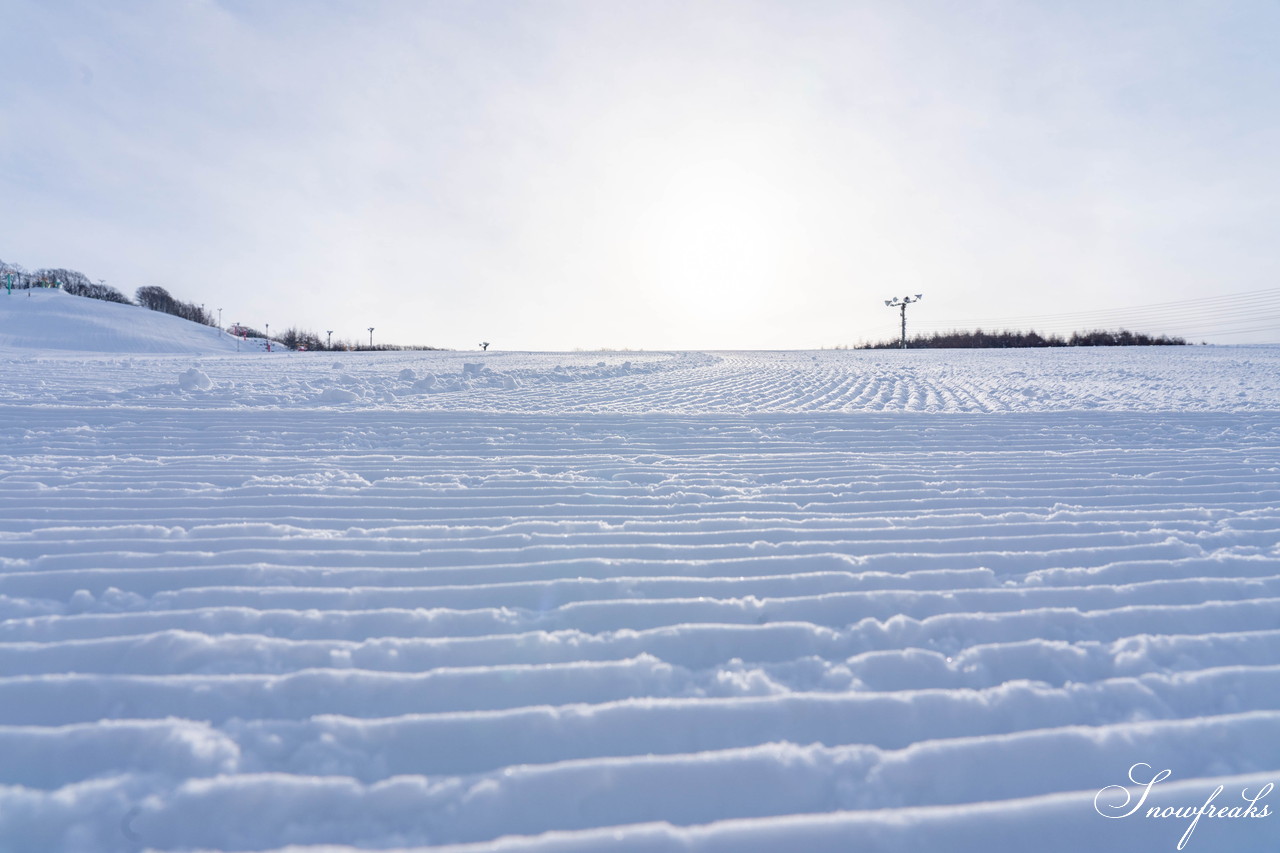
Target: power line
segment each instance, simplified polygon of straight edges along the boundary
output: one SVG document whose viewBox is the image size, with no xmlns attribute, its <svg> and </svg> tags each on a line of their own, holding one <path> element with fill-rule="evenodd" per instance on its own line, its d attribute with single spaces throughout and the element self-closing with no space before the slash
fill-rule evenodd
<svg viewBox="0 0 1280 853">
<path fill-rule="evenodd" d="M 1233 335 L 1280 331 L 1280 288 L 1266 288 L 1214 296 L 1093 310 L 1035 314 L 997 318 L 969 318 L 946 322 L 922 322 L 917 324 L 918 332 L 935 332 L 965 329 L 1019 329 L 1034 330 L 1044 334 L 1063 334 L 1091 329 L 1124 326 L 1150 329 L 1155 325 L 1163 333 L 1180 335 L 1190 338 L 1219 338 Z M 881 333 L 879 328 L 861 330 L 860 339 L 873 339 Z M 887 300 L 886 305 L 900 307 L 903 313 L 903 335 L 905 339 L 905 305 L 895 300 Z"/>
<path fill-rule="evenodd" d="M 1273 331 L 1280 332 L 1280 317 L 1256 318 L 1258 319 L 1277 321 L 1271 325 L 1263 326 L 1208 327 L 1207 329 L 1197 330 L 1190 336 L 1195 337 L 1221 337 L 1229 335 Z"/>
<path fill-rule="evenodd" d="M 919 327 L 926 331 L 952 330 L 958 328 L 1033 328 L 1043 332 L 1075 331 L 1087 326 L 1100 327 L 1119 324 L 1149 327 L 1154 324 L 1175 328 L 1186 334 L 1198 334 L 1214 329 L 1245 324 L 1252 330 L 1267 331 L 1272 326 L 1259 326 L 1259 322 L 1280 322 L 1280 287 L 1218 296 L 1093 311 L 1081 311 L 999 318 L 974 318 L 944 323 L 923 323 Z"/>
<path fill-rule="evenodd" d="M 1011 328 L 1028 329 L 1044 332 L 1077 331 L 1083 328 L 1096 328 L 1120 325 L 1150 328 L 1154 326 L 1170 329 L 1214 329 L 1242 324 L 1253 326 L 1261 322 L 1280 322 L 1280 313 L 1262 313 L 1245 311 L 1197 316 L 1183 315 L 1175 317 L 1128 316 L 1096 317 L 1089 321 L 1074 322 L 995 324 L 982 323 L 974 324 L 972 328 L 1005 329 Z M 926 331 L 949 331 L 959 327 L 970 328 L 965 324 L 920 324 L 919 329 Z"/>
<path fill-rule="evenodd" d="M 1256 320 L 1261 316 L 1269 316 L 1280 309 L 1280 302 L 1193 311 L 1165 312 L 1102 313 L 1085 315 L 1073 318 L 1042 319 L 1038 321 L 1030 318 L 1023 318 L 1016 323 L 983 321 L 970 321 L 961 325 L 994 326 L 1006 326 L 1011 325 L 1044 327 L 1079 327 L 1083 325 L 1105 325 L 1117 323 L 1205 324 L 1242 319 Z M 923 324 L 936 327 L 940 324 Z"/>
<path fill-rule="evenodd" d="M 1262 300 L 1269 302 L 1280 302 L 1280 288 L 1269 288 L 1259 290 L 1234 293 L 1217 296 L 1105 309 L 1030 315 L 1023 315 L 1018 317 L 966 319 L 959 321 L 965 324 L 1022 323 L 1041 321 L 1065 321 L 1103 316 L 1127 315 L 1136 312 L 1150 313 L 1157 312 L 1201 311 L 1204 307 L 1221 305 L 1225 301 L 1247 299 L 1255 303 Z M 1251 308 L 1238 310 L 1255 310 Z"/>
</svg>

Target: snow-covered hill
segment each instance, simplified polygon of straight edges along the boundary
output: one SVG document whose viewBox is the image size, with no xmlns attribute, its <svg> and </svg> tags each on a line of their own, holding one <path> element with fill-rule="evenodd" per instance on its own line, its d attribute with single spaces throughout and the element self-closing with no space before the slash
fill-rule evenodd
<svg viewBox="0 0 1280 853">
<path fill-rule="evenodd" d="M 59 350 L 141 354 L 152 353 L 223 353 L 236 351 L 235 340 L 216 329 L 144 308 L 73 296 L 56 289 L 16 290 L 9 294 L 0 288 L 0 349 L 37 350 Z"/>
<path fill-rule="evenodd" d="M 186 851 L 440 849 L 467 851 L 1173 851 L 1205 801 L 1228 813 L 1197 823 L 1185 850 L 1270 851 L 1280 830 L 1271 786 L 1280 773 L 1280 347 L 1156 350 L 605 354 L 297 353 L 147 357 L 0 352 L 0 851 Z M 1141 785 L 1167 769 L 1136 811 Z"/>
</svg>

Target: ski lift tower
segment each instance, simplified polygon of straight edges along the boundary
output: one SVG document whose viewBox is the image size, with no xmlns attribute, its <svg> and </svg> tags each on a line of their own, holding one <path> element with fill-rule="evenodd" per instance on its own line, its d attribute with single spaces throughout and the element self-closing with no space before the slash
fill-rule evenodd
<svg viewBox="0 0 1280 853">
<path fill-rule="evenodd" d="M 915 294 L 914 298 L 910 296 L 885 300 L 885 305 L 891 307 L 900 307 L 901 313 L 901 348 L 906 349 L 906 306 L 922 300 L 922 294 Z"/>
</svg>

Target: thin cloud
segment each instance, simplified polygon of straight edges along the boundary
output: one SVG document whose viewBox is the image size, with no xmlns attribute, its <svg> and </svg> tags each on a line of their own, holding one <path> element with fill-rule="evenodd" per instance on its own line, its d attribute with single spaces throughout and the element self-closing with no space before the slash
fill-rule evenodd
<svg viewBox="0 0 1280 853">
<path fill-rule="evenodd" d="M 887 3 L 550 3 L 544 4 L 208 3 L 13 4 L 1 43 L 18 76 L 0 90 L 6 260 L 77 268 L 125 289 L 151 283 L 273 326 L 378 328 L 386 340 L 466 347 L 483 338 L 505 348 L 638 347 L 801 347 L 839 344 L 893 332 L 884 297 L 927 290 L 920 317 L 1038 315 L 1246 290 L 1273 282 L 1277 268 L 1263 224 L 1275 219 L 1275 25 L 1280 13 L 1264 5 L 1075 5 Z"/>
</svg>

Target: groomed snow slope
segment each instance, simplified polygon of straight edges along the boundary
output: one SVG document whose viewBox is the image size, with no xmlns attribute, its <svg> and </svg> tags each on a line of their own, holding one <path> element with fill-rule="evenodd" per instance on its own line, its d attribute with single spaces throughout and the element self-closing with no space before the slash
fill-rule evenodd
<svg viewBox="0 0 1280 853">
<path fill-rule="evenodd" d="M 138 306 L 113 303 L 74 296 L 57 289 L 14 290 L 11 294 L 0 288 L 0 352 L 9 349 L 40 349 L 119 353 L 223 353 L 236 351 L 235 339 L 215 329 Z"/>
<path fill-rule="evenodd" d="M 614 354 L 331 354 L 177 357 L 0 352 L 0 850 L 126 851 L 416 848 L 523 851 L 1174 850 L 1191 819 L 1104 818 L 1094 806 L 1098 790 L 1170 769 L 1144 806 L 1199 806 L 1222 784 L 1216 805 L 1245 808 L 1280 772 L 1280 348 L 1151 350 Z M 1274 850 L 1280 817 L 1202 818 L 1186 849 Z M 1097 804 L 1118 815 L 1114 789 Z"/>
</svg>

